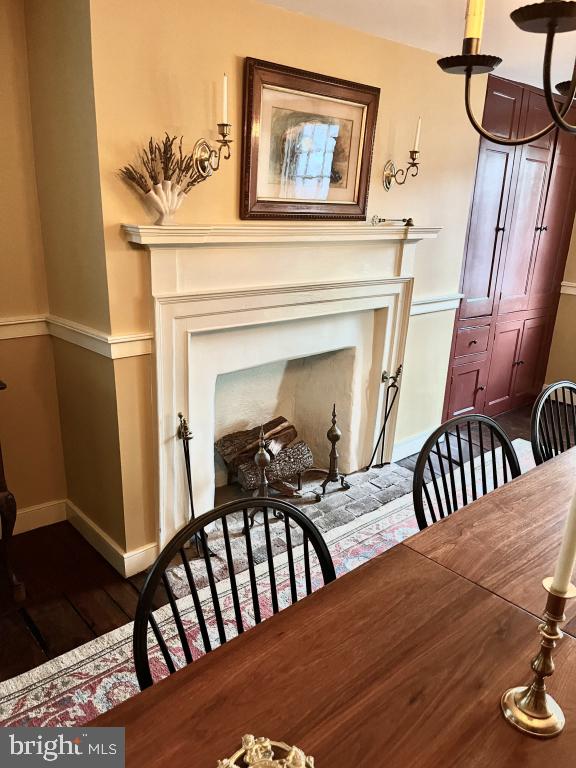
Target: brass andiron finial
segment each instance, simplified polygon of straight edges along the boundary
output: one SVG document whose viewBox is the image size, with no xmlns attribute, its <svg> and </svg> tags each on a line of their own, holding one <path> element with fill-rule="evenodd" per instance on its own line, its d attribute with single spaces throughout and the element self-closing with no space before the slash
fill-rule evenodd
<svg viewBox="0 0 576 768">
<path fill-rule="evenodd" d="M 351 487 L 347 482 L 344 475 L 340 473 L 338 464 L 339 456 L 336 445 L 341 438 L 342 433 L 337 424 L 336 406 L 334 403 L 332 413 L 332 424 L 327 433 L 327 437 L 331 444 L 330 459 L 329 469 L 325 479 L 321 485 L 322 491 L 322 495 L 325 495 L 327 484 L 335 482 L 340 482 L 342 489 L 346 490 Z"/>
<path fill-rule="evenodd" d="M 563 730 L 565 723 L 565 716 L 560 706 L 551 695 L 547 693 L 545 679 L 553 674 L 554 670 L 553 652 L 557 643 L 564 635 L 558 625 L 566 620 L 564 609 L 567 600 L 576 597 L 576 587 L 571 583 L 565 595 L 552 591 L 552 578 L 546 578 L 543 583 L 548 595 L 544 617 L 544 622 L 539 625 L 539 631 L 542 637 L 539 651 L 530 665 L 534 673 L 534 679 L 530 685 L 511 688 L 504 693 L 501 700 L 501 705 L 504 716 L 511 725 L 528 734 L 544 738 L 549 738 L 557 735 Z"/>
<path fill-rule="evenodd" d="M 254 457 L 254 461 L 259 471 L 260 480 L 258 494 L 259 497 L 268 497 L 268 481 L 266 473 L 266 470 L 271 460 L 268 452 L 266 449 L 266 445 L 264 437 L 264 430 L 262 425 L 261 427 L 259 441 L 259 447 L 257 452 Z"/>
</svg>

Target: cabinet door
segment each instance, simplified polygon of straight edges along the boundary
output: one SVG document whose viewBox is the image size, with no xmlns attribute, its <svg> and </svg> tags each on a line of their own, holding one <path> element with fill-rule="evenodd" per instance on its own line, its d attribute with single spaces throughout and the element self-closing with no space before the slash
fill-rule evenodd
<svg viewBox="0 0 576 768">
<path fill-rule="evenodd" d="M 550 164 L 552 159 L 556 134 L 555 130 L 532 144 L 522 148 L 518 168 L 518 174 L 514 184 L 515 190 L 510 229 L 502 272 L 498 313 L 502 314 L 527 309 L 529 305 L 532 276 L 539 237 L 539 229 L 544 211 Z M 544 97 L 526 90 L 523 111 L 524 117 L 522 131 L 523 135 L 534 132 L 547 125 L 550 120 Z"/>
<path fill-rule="evenodd" d="M 559 293 L 570 242 L 576 207 L 576 136 L 563 132 L 558 138 L 558 145 L 551 174 L 547 198 L 541 225 L 543 229 L 539 236 L 530 292 L 529 309 L 548 308 L 554 306 Z M 576 117 L 576 110 L 572 110 L 572 122 Z"/>
<path fill-rule="evenodd" d="M 550 323 L 548 316 L 543 316 L 525 320 L 517 362 L 515 360 L 516 373 L 514 383 L 514 394 L 517 399 L 515 408 L 527 402 L 532 402 L 540 391 L 544 380 L 548 346 L 547 342 Z"/>
<path fill-rule="evenodd" d="M 461 289 L 464 296 L 461 303 L 459 318 L 470 318 L 487 316 L 493 313 L 496 296 L 498 269 L 501 253 L 512 173 L 514 150 L 506 147 L 501 147 L 482 141 L 478 161 L 474 194 L 470 218 Z"/>
<path fill-rule="evenodd" d="M 514 390 L 516 366 L 521 343 L 523 320 L 500 322 L 496 323 L 495 334 L 492 351 L 486 394 L 485 414 L 494 415 L 510 410 L 514 405 L 515 392 Z"/>
<path fill-rule="evenodd" d="M 449 388 L 447 418 L 470 413 L 483 413 L 485 397 L 487 360 L 451 366 L 449 377 Z"/>
<path fill-rule="evenodd" d="M 464 295 L 459 312 L 459 318 L 471 318 L 492 315 L 496 298 L 498 270 L 508 207 L 515 154 L 515 148 L 498 146 L 482 139 L 480 145 L 473 198 L 471 207 L 461 283 L 461 290 Z M 521 112 L 522 88 L 514 84 L 491 77 L 488 84 L 483 119 L 484 125 L 492 132 L 507 138 L 513 138 L 518 134 Z"/>
</svg>

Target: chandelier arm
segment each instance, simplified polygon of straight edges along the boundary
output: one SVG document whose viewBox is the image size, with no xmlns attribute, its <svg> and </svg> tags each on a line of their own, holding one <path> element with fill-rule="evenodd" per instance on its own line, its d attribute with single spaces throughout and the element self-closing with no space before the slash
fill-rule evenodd
<svg viewBox="0 0 576 768">
<path fill-rule="evenodd" d="M 567 114 L 576 93 L 576 59 L 574 66 L 569 90 L 565 97 L 565 102 L 559 111 L 553 98 L 551 79 L 551 66 L 555 31 L 552 27 L 547 34 L 543 70 L 544 92 L 548 108 L 556 125 L 561 129 L 570 133 L 576 134 L 576 125 L 572 125 L 563 118 Z"/>
<path fill-rule="evenodd" d="M 543 137 L 555 128 L 556 124 L 554 121 L 536 133 L 520 139 L 508 139 L 492 134 L 483 127 L 477 120 L 473 112 L 471 105 L 471 87 L 472 73 L 469 68 L 465 75 L 465 102 L 466 112 L 470 122 L 477 132 L 484 138 L 493 143 L 504 146 L 520 146 L 529 144 Z"/>
</svg>

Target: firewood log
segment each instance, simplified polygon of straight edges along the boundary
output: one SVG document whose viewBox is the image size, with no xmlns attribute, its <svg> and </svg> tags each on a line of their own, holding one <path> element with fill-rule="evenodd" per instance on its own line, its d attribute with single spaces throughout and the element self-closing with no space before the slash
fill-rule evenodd
<svg viewBox="0 0 576 768">
<path fill-rule="evenodd" d="M 281 451 L 271 462 L 266 471 L 268 481 L 285 480 L 296 477 L 298 473 L 310 468 L 313 464 L 313 457 L 309 446 L 303 441 L 296 441 Z M 259 487 L 260 481 L 260 475 L 253 459 L 240 465 L 237 470 L 237 477 L 240 484 L 245 490 L 253 490 Z"/>
</svg>

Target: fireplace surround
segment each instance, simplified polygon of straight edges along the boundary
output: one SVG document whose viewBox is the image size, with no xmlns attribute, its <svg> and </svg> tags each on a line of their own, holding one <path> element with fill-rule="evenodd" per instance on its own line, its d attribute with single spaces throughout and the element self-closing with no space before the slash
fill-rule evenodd
<svg viewBox="0 0 576 768">
<path fill-rule="evenodd" d="M 354 350 L 351 380 L 347 469 L 354 470 L 367 463 L 380 426 L 382 414 L 382 370 L 394 371 L 403 360 L 411 304 L 416 246 L 421 240 L 438 236 L 439 228 L 402 227 L 338 224 L 270 224 L 235 227 L 149 226 L 123 226 L 128 241 L 147 248 L 151 262 L 151 291 L 154 304 L 158 467 L 158 542 L 161 547 L 187 521 L 188 505 L 181 451 L 177 438 L 178 410 L 186 413 L 193 436 L 190 446 L 195 510 L 198 515 L 213 507 L 215 483 L 214 455 L 216 383 L 220 375 L 280 361 L 291 360 L 347 349 Z M 394 441 L 395 414 L 389 423 L 385 456 L 390 457 Z"/>
</svg>

